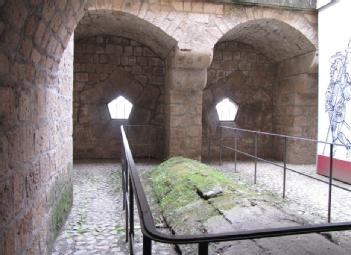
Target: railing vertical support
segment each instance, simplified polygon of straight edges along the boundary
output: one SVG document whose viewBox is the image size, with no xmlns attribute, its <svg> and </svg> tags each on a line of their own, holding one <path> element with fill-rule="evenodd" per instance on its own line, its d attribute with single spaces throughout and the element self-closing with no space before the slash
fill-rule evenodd
<svg viewBox="0 0 351 255">
<path fill-rule="evenodd" d="M 148 143 L 147 141 L 148 145 L 148 161 L 150 161 L 151 157 L 151 133 L 152 135 L 151 128 L 152 126 L 150 125 L 148 129 Z"/>
<path fill-rule="evenodd" d="M 257 182 L 257 165 L 258 149 L 258 134 L 259 133 L 255 132 L 254 143 L 254 149 L 255 157 L 254 166 L 255 164 L 254 171 L 254 184 L 258 183 Z"/>
<path fill-rule="evenodd" d="M 123 150 L 121 151 L 122 157 L 121 161 L 122 171 L 122 187 L 123 195 L 122 193 L 123 199 L 123 210 L 125 210 L 126 206 L 126 187 L 125 178 L 126 172 L 125 168 L 126 164 L 125 164 L 126 162 Z"/>
<path fill-rule="evenodd" d="M 130 241 L 129 240 L 129 235 L 128 237 L 129 229 L 129 221 L 128 223 L 129 215 L 129 202 L 130 202 L 127 194 L 129 194 L 129 171 L 128 167 L 129 167 L 128 163 L 126 163 L 125 180 L 125 201 L 126 205 L 125 206 L 125 222 L 126 238 L 126 242 Z"/>
<path fill-rule="evenodd" d="M 151 239 L 144 235 L 143 236 L 143 255 L 151 255 L 152 253 L 152 243 Z"/>
<path fill-rule="evenodd" d="M 208 153 L 207 157 L 209 162 L 211 162 L 211 157 L 210 159 L 211 155 L 211 134 L 210 129 L 208 126 L 207 131 L 208 147 Z"/>
<path fill-rule="evenodd" d="M 220 127 L 220 138 L 219 153 L 219 162 L 221 166 L 222 164 L 222 128 L 220 125 L 219 129 Z"/>
<path fill-rule="evenodd" d="M 198 255 L 208 255 L 208 243 L 206 242 L 204 243 L 199 243 L 198 251 Z"/>
<path fill-rule="evenodd" d="M 134 196 L 133 192 L 134 193 L 132 185 L 131 179 L 129 179 L 129 229 L 130 235 L 134 235 Z"/>
<path fill-rule="evenodd" d="M 332 189 L 333 171 L 333 146 L 334 146 L 332 142 L 330 145 L 330 161 L 329 178 L 329 186 L 328 203 L 328 223 L 331 223 L 331 212 L 332 194 Z"/>
<path fill-rule="evenodd" d="M 286 167 L 287 163 L 287 137 L 284 137 L 283 150 L 283 162 L 284 166 L 283 171 L 283 198 L 287 197 L 286 196 L 286 181 L 287 165 Z"/>
<path fill-rule="evenodd" d="M 235 129 L 234 133 L 235 137 L 234 144 L 234 156 L 235 158 L 234 161 L 235 159 L 234 172 L 237 172 L 237 132 Z"/>
</svg>

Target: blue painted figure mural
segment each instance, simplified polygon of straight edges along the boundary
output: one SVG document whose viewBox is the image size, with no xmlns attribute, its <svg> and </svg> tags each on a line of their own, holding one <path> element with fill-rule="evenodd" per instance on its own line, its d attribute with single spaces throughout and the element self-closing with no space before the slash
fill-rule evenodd
<svg viewBox="0 0 351 255">
<path fill-rule="evenodd" d="M 335 143 L 341 143 L 346 149 L 346 157 L 350 157 L 351 153 L 351 143 L 349 138 L 345 134 L 345 129 L 351 130 L 350 123 L 347 123 L 346 118 L 346 105 L 351 99 L 351 39 L 349 44 L 345 51 L 346 52 L 338 52 L 330 58 L 330 81 L 326 93 L 325 110 L 328 114 L 329 118 L 329 127 L 327 135 L 327 141 Z M 333 153 L 336 153 L 337 148 L 336 145 Z"/>
</svg>

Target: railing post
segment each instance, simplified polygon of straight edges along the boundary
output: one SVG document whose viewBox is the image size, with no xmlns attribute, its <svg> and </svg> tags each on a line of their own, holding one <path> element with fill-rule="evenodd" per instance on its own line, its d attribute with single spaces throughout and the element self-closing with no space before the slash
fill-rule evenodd
<svg viewBox="0 0 351 255">
<path fill-rule="evenodd" d="M 206 242 L 204 243 L 199 243 L 198 251 L 198 255 L 208 255 L 208 243 Z"/>
<path fill-rule="evenodd" d="M 220 145 L 219 152 L 219 162 L 221 166 L 222 164 L 222 128 L 220 125 L 220 143 L 219 147 Z"/>
<path fill-rule="evenodd" d="M 134 194 L 133 194 L 134 192 L 131 179 L 129 179 L 129 228 L 130 238 L 133 234 L 134 236 Z"/>
<path fill-rule="evenodd" d="M 150 240 L 147 236 L 143 235 L 143 255 L 151 255 L 152 253 L 152 243 L 151 238 Z"/>
<path fill-rule="evenodd" d="M 235 160 L 234 165 L 234 172 L 237 172 L 237 130 L 235 130 L 234 133 L 235 137 L 234 144 L 234 162 Z"/>
<path fill-rule="evenodd" d="M 129 202 L 130 202 L 127 194 L 129 194 L 129 166 L 127 161 L 126 160 L 125 171 L 126 169 L 125 174 L 125 222 L 126 238 L 126 242 L 128 242 L 129 238 L 128 234 L 129 232 L 129 221 L 128 223 L 129 215 Z"/>
<path fill-rule="evenodd" d="M 284 137 L 283 150 L 283 162 L 284 166 L 283 177 L 283 198 L 287 197 L 286 196 L 286 180 L 287 166 L 286 168 L 287 162 L 287 137 Z"/>
<path fill-rule="evenodd" d="M 148 158 L 149 162 L 151 158 L 151 140 L 152 142 L 151 137 L 151 132 L 152 134 L 151 129 L 152 126 L 151 125 L 147 126 L 149 127 L 148 130 L 148 143 L 147 141 L 148 145 Z"/>
<path fill-rule="evenodd" d="M 255 163 L 254 174 L 254 184 L 258 183 L 257 182 L 257 164 L 258 148 L 258 134 L 259 133 L 255 132 L 254 143 L 254 148 L 255 158 L 254 165 Z"/>
<path fill-rule="evenodd" d="M 125 164 L 126 160 L 124 154 L 124 149 L 122 148 L 121 154 L 122 156 L 121 160 L 122 174 L 122 189 L 123 195 L 122 193 L 123 199 L 123 210 L 125 210 L 126 204 L 126 192 L 125 175 L 126 173 L 125 168 Z"/>
<path fill-rule="evenodd" d="M 329 186 L 328 203 L 328 223 L 331 223 L 331 212 L 332 194 L 332 188 L 333 170 L 333 143 L 331 143 L 330 146 L 330 161 L 329 178 Z"/>
<path fill-rule="evenodd" d="M 207 129 L 208 146 L 208 153 L 207 157 L 209 162 L 211 162 L 210 156 L 211 156 L 211 134 L 209 126 Z"/>
</svg>

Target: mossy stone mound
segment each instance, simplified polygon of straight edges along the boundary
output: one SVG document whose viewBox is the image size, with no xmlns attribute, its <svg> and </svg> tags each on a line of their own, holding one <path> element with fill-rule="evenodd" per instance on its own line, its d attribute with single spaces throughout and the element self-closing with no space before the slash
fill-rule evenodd
<svg viewBox="0 0 351 255">
<path fill-rule="evenodd" d="M 194 160 L 181 157 L 174 157 L 161 164 L 150 172 L 150 177 L 151 185 L 159 204 L 164 217 L 170 227 L 178 234 L 186 234 L 207 232 L 204 224 L 209 218 L 223 215 L 223 210 L 228 210 L 236 206 L 236 204 L 252 196 L 252 192 L 243 185 L 237 184 L 221 173 L 217 170 L 211 167 Z"/>
</svg>

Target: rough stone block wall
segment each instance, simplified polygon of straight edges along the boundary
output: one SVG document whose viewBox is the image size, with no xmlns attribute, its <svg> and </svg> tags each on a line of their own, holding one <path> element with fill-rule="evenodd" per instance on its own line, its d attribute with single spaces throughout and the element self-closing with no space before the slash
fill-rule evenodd
<svg viewBox="0 0 351 255">
<path fill-rule="evenodd" d="M 169 87 L 166 100 L 167 104 L 168 132 L 167 140 L 168 146 L 166 146 L 168 150 L 166 155 L 170 156 L 181 155 L 199 160 L 201 159 L 201 134 L 202 130 L 201 123 L 202 97 L 202 91 L 204 80 L 206 70 L 173 69 L 169 71 L 168 77 L 169 79 L 168 83 L 171 84 Z"/>
<path fill-rule="evenodd" d="M 111 36 L 93 36 L 76 41 L 74 69 L 74 158 L 119 158 L 121 145 L 120 125 L 156 125 L 160 127 L 129 127 L 126 131 L 135 157 L 149 156 L 149 148 L 151 157 L 162 157 L 164 152 L 164 138 L 163 134 L 164 118 L 164 102 L 165 62 L 149 48 L 141 43 L 121 37 Z M 132 111 L 128 120 L 112 120 L 106 104 L 121 95 L 128 99 L 133 105 Z M 151 144 L 151 147 L 138 145 L 135 144 Z"/>
<path fill-rule="evenodd" d="M 219 125 L 223 125 L 253 130 L 272 131 L 273 98 L 274 68 L 274 63 L 269 59 L 248 45 L 232 41 L 218 43 L 214 50 L 213 62 L 208 70 L 208 77 L 207 86 L 204 91 L 203 102 L 203 157 L 207 157 L 209 148 L 208 139 L 210 136 L 212 141 L 211 148 L 211 152 L 212 158 L 218 158 L 218 145 L 220 134 Z M 220 122 L 218 116 L 215 105 L 227 96 L 239 106 L 237 116 L 234 122 Z M 244 151 L 251 153 L 253 152 L 253 136 L 246 133 L 238 133 L 238 145 Z M 271 148 L 272 142 L 269 137 L 261 137 L 259 140 L 259 156 L 271 157 Z M 227 130 L 222 133 L 223 143 L 234 148 L 234 136 L 232 131 Z M 232 152 L 225 150 L 222 156 L 227 157 L 233 156 Z"/>
<path fill-rule="evenodd" d="M 306 54 L 282 61 L 277 65 L 277 78 L 274 87 L 274 110 L 273 119 L 274 133 L 317 139 L 318 84 L 317 75 L 317 59 L 315 51 Z M 315 163 L 316 143 L 304 142 L 293 140 L 288 140 L 287 158 L 290 163 Z M 278 159 L 282 159 L 282 140 L 275 141 L 276 155 Z"/>
<path fill-rule="evenodd" d="M 72 166 L 72 95 L 73 73 L 73 30 L 82 13 L 84 1 L 69 0 L 65 1 L 41 1 L 1 0 L 0 5 L 0 191 L 0 254 L 48 254 L 52 243 L 55 236 L 69 210 L 72 199 L 72 187 L 70 177 Z"/>
</svg>

